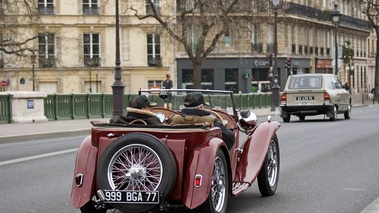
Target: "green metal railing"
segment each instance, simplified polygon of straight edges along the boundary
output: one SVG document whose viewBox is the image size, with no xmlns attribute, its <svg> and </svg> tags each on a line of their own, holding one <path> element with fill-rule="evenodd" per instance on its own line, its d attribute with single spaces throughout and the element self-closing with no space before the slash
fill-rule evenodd
<svg viewBox="0 0 379 213">
<path fill-rule="evenodd" d="M 0 97 L 0 123 L 11 123 L 12 121 L 12 99 L 13 95 L 9 94 L 1 94 Z"/>
<path fill-rule="evenodd" d="M 113 94 L 85 93 L 87 94 L 49 94 L 44 100 L 44 114 L 48 120 L 66 120 L 77 119 L 102 118 L 111 117 L 113 109 Z M 253 93 L 249 94 L 234 94 L 236 106 L 238 108 L 245 108 L 258 109 L 271 107 L 272 103 L 272 98 L 271 93 Z M 0 95 L 0 123 L 12 123 L 12 94 L 6 94 L 4 95 Z M 172 99 L 173 109 L 175 110 L 179 109 L 179 106 L 183 104 L 184 95 L 173 95 Z M 148 96 L 151 102 L 155 102 L 159 106 L 163 106 L 164 102 L 157 94 L 152 94 Z M 223 96 L 212 96 L 211 103 L 219 104 L 221 108 L 224 103 L 224 100 Z M 138 94 L 124 94 L 124 103 L 125 109 L 129 104 L 130 100 Z"/>
</svg>

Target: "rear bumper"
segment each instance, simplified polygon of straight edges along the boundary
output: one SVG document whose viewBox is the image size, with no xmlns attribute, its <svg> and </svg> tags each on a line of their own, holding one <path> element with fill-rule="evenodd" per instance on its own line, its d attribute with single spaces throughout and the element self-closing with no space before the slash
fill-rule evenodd
<svg viewBox="0 0 379 213">
<path fill-rule="evenodd" d="M 287 115 L 297 115 L 295 116 L 304 115 L 313 115 L 326 114 L 334 108 L 334 105 L 330 104 L 326 105 L 309 105 L 293 106 L 289 106 L 281 105 L 281 117 L 287 117 Z"/>
</svg>

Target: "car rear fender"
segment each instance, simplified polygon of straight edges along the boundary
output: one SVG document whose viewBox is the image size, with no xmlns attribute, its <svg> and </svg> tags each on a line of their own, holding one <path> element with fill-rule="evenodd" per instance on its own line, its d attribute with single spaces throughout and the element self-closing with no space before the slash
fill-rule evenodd
<svg viewBox="0 0 379 213">
<path fill-rule="evenodd" d="M 196 149 L 190 154 L 187 168 L 186 179 L 183 190 L 183 196 L 182 200 L 185 206 L 190 209 L 193 209 L 201 205 L 207 199 L 209 195 L 214 166 L 216 156 L 218 150 L 222 147 L 227 150 L 225 143 L 219 138 L 212 138 L 209 142 L 202 146 Z M 195 186 L 196 176 L 201 176 L 202 180 L 200 186 Z M 227 151 L 224 152 L 227 153 Z"/>
<path fill-rule="evenodd" d="M 75 167 L 74 172 L 74 176 L 72 184 L 71 201 L 72 205 L 76 208 L 79 208 L 85 205 L 92 197 L 95 193 L 95 186 L 96 182 L 95 178 L 96 166 L 98 150 L 95 146 L 92 145 L 91 140 L 91 136 L 87 136 L 81 144 L 79 148 L 77 153 Z M 77 181 L 81 178 L 82 179 L 81 184 L 77 184 Z"/>
<path fill-rule="evenodd" d="M 239 164 L 237 167 L 237 174 L 236 179 L 237 178 L 236 182 L 250 183 L 250 184 L 254 181 L 258 174 L 265 159 L 271 139 L 273 138 L 280 125 L 277 121 L 272 121 L 266 122 L 260 124 L 255 130 L 246 140 L 247 140 L 243 147 L 243 151 L 240 158 Z"/>
</svg>

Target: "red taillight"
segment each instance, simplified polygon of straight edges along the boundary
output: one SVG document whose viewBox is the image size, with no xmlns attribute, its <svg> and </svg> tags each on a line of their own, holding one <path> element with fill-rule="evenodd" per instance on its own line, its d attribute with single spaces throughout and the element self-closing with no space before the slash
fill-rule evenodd
<svg viewBox="0 0 379 213">
<path fill-rule="evenodd" d="M 325 92 L 324 95 L 324 103 L 330 103 L 330 98 L 329 94 Z"/>
<path fill-rule="evenodd" d="M 202 175 L 197 174 L 195 177 L 195 184 L 194 182 L 195 186 L 196 187 L 200 187 L 202 184 Z"/>
<path fill-rule="evenodd" d="M 281 97 L 281 104 L 286 104 L 286 93 L 283 93 Z"/>
</svg>

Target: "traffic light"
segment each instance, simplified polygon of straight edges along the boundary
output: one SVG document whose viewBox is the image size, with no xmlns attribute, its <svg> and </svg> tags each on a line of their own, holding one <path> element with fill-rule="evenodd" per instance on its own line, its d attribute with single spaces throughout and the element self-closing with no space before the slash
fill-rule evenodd
<svg viewBox="0 0 379 213">
<path fill-rule="evenodd" d="M 289 58 L 286 58 L 286 67 L 287 69 L 291 69 L 291 58 L 287 57 Z"/>
</svg>

